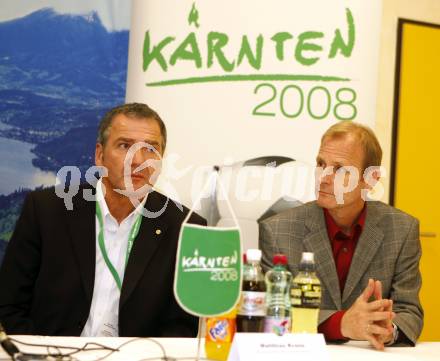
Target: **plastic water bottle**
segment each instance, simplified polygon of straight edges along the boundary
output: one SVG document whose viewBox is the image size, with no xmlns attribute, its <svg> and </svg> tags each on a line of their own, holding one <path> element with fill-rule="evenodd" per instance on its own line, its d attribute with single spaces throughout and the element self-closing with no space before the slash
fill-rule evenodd
<svg viewBox="0 0 440 361">
<path fill-rule="evenodd" d="M 243 269 L 243 279 L 240 303 L 238 309 L 236 323 L 237 321 L 237 332 L 264 332 L 265 302 L 266 289 L 263 272 L 260 265 L 261 251 L 257 249 L 249 249 L 246 254 L 247 264 Z"/>
<path fill-rule="evenodd" d="M 205 352 L 208 359 L 223 361 L 227 360 L 234 335 L 236 327 L 236 307 L 231 312 L 215 317 L 211 317 L 207 318 L 206 324 L 205 347 Z"/>
<path fill-rule="evenodd" d="M 310 252 L 303 252 L 298 274 L 293 280 L 291 288 L 291 300 L 292 310 L 291 314 L 292 330 L 293 333 L 317 333 L 319 309 L 321 301 L 321 285 L 315 271 L 314 254 Z"/>
<path fill-rule="evenodd" d="M 283 254 L 276 254 L 273 258 L 274 267 L 265 274 L 266 291 L 266 314 L 264 332 L 272 332 L 281 335 L 290 330 L 290 288 L 292 277 L 291 273 L 286 269 L 287 261 L 287 257 Z"/>
</svg>

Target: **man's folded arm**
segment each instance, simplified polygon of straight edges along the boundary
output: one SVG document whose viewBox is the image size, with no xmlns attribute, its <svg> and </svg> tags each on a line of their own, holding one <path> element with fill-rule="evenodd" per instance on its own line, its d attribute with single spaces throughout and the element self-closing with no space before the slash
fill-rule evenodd
<svg viewBox="0 0 440 361">
<path fill-rule="evenodd" d="M 182 310 L 173 296 L 168 307 L 161 324 L 159 333 L 160 337 L 196 337 L 198 329 L 198 318 L 189 314 Z"/>
<path fill-rule="evenodd" d="M 405 344 L 414 346 L 421 333 L 423 326 L 423 318 L 424 314 L 419 299 L 419 293 L 421 286 L 421 276 L 419 268 L 419 262 L 421 255 L 421 248 L 419 236 L 419 222 L 414 218 L 400 253 L 395 267 L 395 271 L 392 283 L 390 297 L 393 301 L 393 311 L 397 314 L 393 321 L 397 326 L 399 330 L 399 336 L 395 344 L 397 345 Z"/>
<path fill-rule="evenodd" d="M 326 341 L 337 342 L 345 342 L 349 340 L 343 336 L 341 332 L 341 324 L 342 318 L 345 314 L 345 310 L 331 310 L 321 309 L 319 312 L 319 321 L 318 332 L 324 334 Z"/>
<path fill-rule="evenodd" d="M 273 267 L 273 258 L 274 254 L 279 253 L 278 245 L 277 245 L 274 237 L 274 233 L 271 227 L 268 222 L 259 222 L 259 248 L 262 252 L 261 266 L 262 266 L 264 272 L 266 272 Z"/>
<path fill-rule="evenodd" d="M 36 213 L 32 195 L 31 193 L 26 196 L 21 214 L 16 224 L 16 226 L 7 248 L 0 270 L 0 320 L 8 333 L 15 334 L 32 334 L 34 328 L 30 316 L 30 311 L 35 283 L 40 268 L 41 242 L 35 217 Z"/>
</svg>

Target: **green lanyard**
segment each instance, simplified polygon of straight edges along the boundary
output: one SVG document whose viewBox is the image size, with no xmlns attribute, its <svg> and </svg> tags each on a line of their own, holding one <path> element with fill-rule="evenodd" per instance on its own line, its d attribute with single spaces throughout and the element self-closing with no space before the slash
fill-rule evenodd
<svg viewBox="0 0 440 361">
<path fill-rule="evenodd" d="M 113 277 L 120 291 L 122 287 L 122 283 L 118 273 L 113 265 L 110 260 L 107 253 L 104 242 L 104 230 L 102 214 L 98 201 L 96 203 L 96 214 L 98 218 L 100 229 L 98 236 L 98 240 L 99 246 L 105 262 Z M 139 232 L 141 221 L 141 214 L 139 214 L 136 220 L 129 233 L 126 253 L 125 266 L 126 268 L 128 261 L 129 257 L 134 241 L 136 237 Z"/>
</svg>

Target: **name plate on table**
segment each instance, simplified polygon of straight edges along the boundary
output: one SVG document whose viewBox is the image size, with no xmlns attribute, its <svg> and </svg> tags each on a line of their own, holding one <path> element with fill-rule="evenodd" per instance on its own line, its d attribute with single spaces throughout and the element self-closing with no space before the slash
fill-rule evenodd
<svg viewBox="0 0 440 361">
<path fill-rule="evenodd" d="M 278 361 L 303 361 L 311 361 L 329 361 L 329 357 L 324 338 L 322 334 L 286 334 L 281 336 L 271 333 L 236 333 L 231 348 L 228 361 L 265 361 L 269 360 Z"/>
</svg>

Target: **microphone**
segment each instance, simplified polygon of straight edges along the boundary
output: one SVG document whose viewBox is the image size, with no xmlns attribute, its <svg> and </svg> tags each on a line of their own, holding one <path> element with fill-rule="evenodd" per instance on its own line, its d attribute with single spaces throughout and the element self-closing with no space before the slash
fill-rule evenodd
<svg viewBox="0 0 440 361">
<path fill-rule="evenodd" d="M 16 355 L 21 353 L 18 349 L 12 342 L 7 335 L 1 323 L 0 324 L 0 344 L 7 354 L 12 357 L 13 360 L 15 356 Z"/>
</svg>

